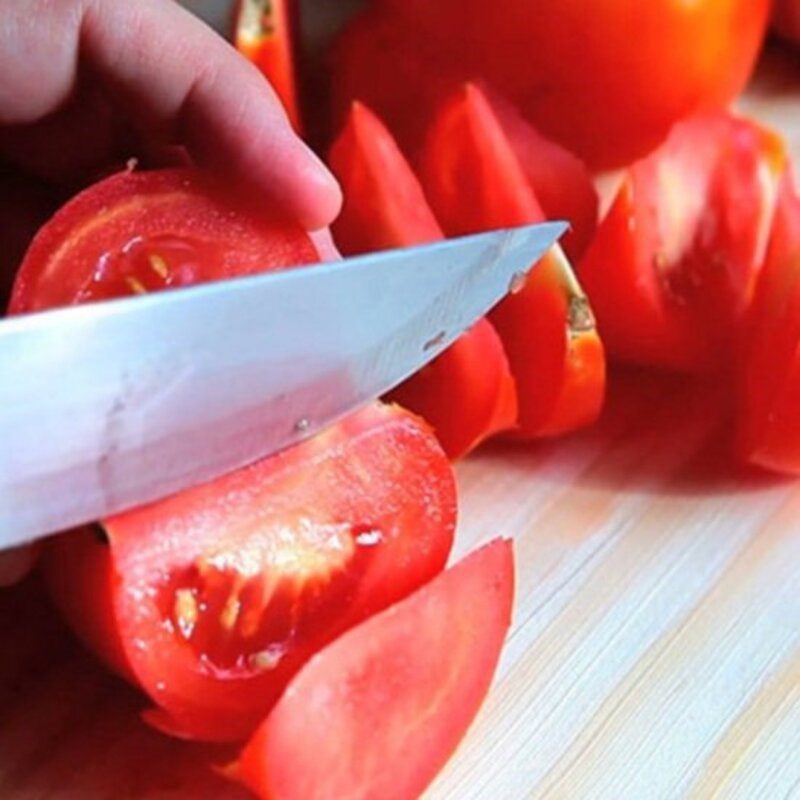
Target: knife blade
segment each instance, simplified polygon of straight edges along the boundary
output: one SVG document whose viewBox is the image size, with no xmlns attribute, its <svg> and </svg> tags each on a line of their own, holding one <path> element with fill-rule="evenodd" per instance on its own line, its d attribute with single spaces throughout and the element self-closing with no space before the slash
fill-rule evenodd
<svg viewBox="0 0 800 800">
<path fill-rule="evenodd" d="M 194 287 L 6 319 L 0 323 L 0 549 L 149 502 L 210 479 L 296 443 L 392 388 L 440 353 L 508 292 L 510 285 L 530 268 L 567 228 L 563 223 L 548 223 Z"/>
</svg>

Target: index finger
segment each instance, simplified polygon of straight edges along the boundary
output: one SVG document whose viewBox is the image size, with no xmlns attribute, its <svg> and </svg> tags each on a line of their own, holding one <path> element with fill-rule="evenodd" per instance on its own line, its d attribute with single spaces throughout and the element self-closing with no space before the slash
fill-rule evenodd
<svg viewBox="0 0 800 800">
<path fill-rule="evenodd" d="M 199 164 L 225 171 L 266 198 L 276 202 L 308 229 L 318 229 L 330 223 L 338 212 L 342 197 L 334 178 L 314 154 L 294 133 L 274 92 L 259 71 L 199 19 L 170 0 L 138 0 L 134 3 L 115 0 L 84 0 L 80 25 L 79 50 L 81 58 L 127 105 L 148 130 L 167 140 L 180 141 Z"/>
</svg>

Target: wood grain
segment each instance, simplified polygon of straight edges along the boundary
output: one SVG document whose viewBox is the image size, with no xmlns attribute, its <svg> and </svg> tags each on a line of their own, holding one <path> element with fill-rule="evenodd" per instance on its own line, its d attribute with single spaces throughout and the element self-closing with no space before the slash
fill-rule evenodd
<svg viewBox="0 0 800 800">
<path fill-rule="evenodd" d="M 458 466 L 462 512 L 455 556 L 500 533 L 515 538 L 518 573 L 515 619 L 492 693 L 461 748 L 426 795 L 432 800 L 712 798 L 800 798 L 800 484 L 732 469 L 726 452 L 731 408 L 723 388 L 632 372 L 615 374 L 609 404 L 600 426 L 560 442 L 530 446 L 490 445 Z M 242 800 L 246 794 L 217 778 L 205 765 L 225 762 L 230 753 L 171 741 L 139 722 L 140 696 L 103 671 L 76 645 L 49 611 L 34 582 L 0 595 L 0 797 L 10 800 L 178 800 Z M 745 104 L 783 129 L 800 155 L 800 75 L 780 52 L 769 58 Z"/>
</svg>

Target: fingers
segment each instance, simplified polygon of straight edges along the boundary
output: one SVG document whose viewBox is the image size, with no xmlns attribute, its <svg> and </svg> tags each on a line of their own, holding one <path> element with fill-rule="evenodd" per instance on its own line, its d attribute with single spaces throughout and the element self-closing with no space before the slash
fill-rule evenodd
<svg viewBox="0 0 800 800">
<path fill-rule="evenodd" d="M 277 202 L 285 212 L 309 229 L 323 228 L 337 215 L 341 200 L 339 188 L 330 173 L 293 132 L 272 89 L 258 71 L 206 25 L 172 0 L 58 0 L 0 0 L 0 124 L 29 125 L 59 110 L 71 98 L 87 71 L 100 82 L 147 139 L 186 146 L 195 162 L 219 170 L 266 202 Z M 91 120 L 85 120 L 87 136 L 91 131 Z"/>
<path fill-rule="evenodd" d="M 163 138 L 184 144 L 197 162 L 225 172 L 267 200 L 275 201 L 309 230 L 324 227 L 337 215 L 341 200 L 338 185 L 324 166 L 294 133 L 272 89 L 257 70 L 206 25 L 173 2 L 162 0 L 138 0 L 134 3 L 111 0 L 86 0 L 80 35 L 81 52 L 92 70 L 128 104 L 134 115 Z"/>
</svg>

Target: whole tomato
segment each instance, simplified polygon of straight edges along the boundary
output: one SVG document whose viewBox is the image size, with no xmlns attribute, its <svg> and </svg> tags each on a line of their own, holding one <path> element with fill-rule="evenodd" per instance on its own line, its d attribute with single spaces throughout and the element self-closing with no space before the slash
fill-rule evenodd
<svg viewBox="0 0 800 800">
<path fill-rule="evenodd" d="M 334 59 L 334 68 L 344 76 L 348 94 L 367 101 L 394 126 L 391 111 L 397 108 L 396 95 L 416 90 L 414 97 L 424 99 L 446 70 L 448 78 L 487 80 L 511 99 L 544 134 L 568 146 L 596 168 L 623 165 L 653 148 L 676 120 L 698 110 L 726 105 L 746 84 L 762 42 L 770 11 L 770 0 L 652 0 L 625 3 L 620 0 L 493 0 L 377 0 L 369 14 L 370 25 L 357 20 L 358 35 L 376 43 L 370 48 L 346 35 Z M 396 115 L 425 113 L 418 99 Z M 404 41 L 394 46 L 384 40 L 388 31 Z M 421 60 L 416 69 L 410 69 L 408 58 Z M 406 85 L 410 75 L 418 80 L 416 88 Z M 334 73 L 334 97 L 340 96 Z M 374 28 L 380 29 L 381 42 L 377 43 Z"/>
</svg>

